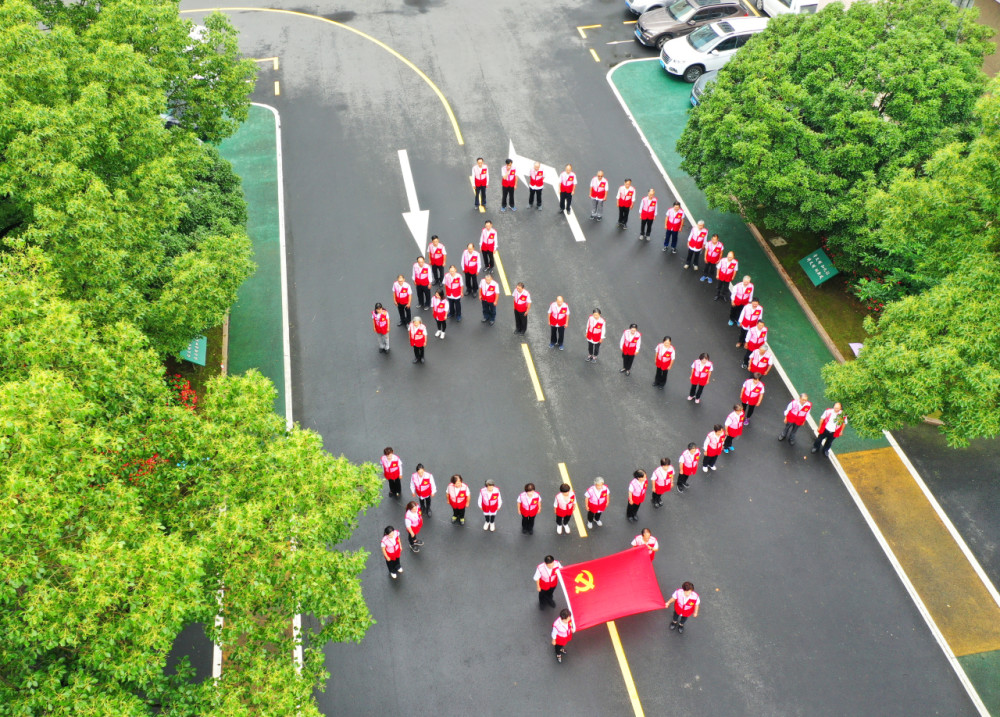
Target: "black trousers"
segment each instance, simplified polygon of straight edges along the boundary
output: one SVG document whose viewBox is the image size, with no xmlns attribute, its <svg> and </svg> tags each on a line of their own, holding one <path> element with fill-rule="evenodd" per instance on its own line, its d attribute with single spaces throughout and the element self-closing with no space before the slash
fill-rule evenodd
<svg viewBox="0 0 1000 717">
<path fill-rule="evenodd" d="M 678 474 L 678 486 L 688 486 L 688 481 L 690 476 L 683 473 L 683 471 Z"/>
<path fill-rule="evenodd" d="M 627 518 L 632 518 L 636 517 L 640 506 L 639 504 L 627 504 L 627 510 L 626 512 Z"/>
<path fill-rule="evenodd" d="M 494 251 L 482 250 L 482 254 L 484 265 L 484 271 L 492 271 L 495 265 L 494 255 Z"/>
<path fill-rule="evenodd" d="M 745 343 L 747 334 L 748 334 L 749 328 L 744 328 L 741 324 L 740 328 L 739 341 L 740 345 Z"/>
<path fill-rule="evenodd" d="M 729 293 L 730 285 L 729 283 L 721 280 L 719 280 L 716 290 L 716 295 L 715 297 L 717 300 L 722 298 Z"/>
<path fill-rule="evenodd" d="M 400 566 L 400 558 L 395 558 L 393 559 L 386 559 L 386 563 L 389 574 L 395 574 L 399 572 Z"/>
<path fill-rule="evenodd" d="M 571 206 L 573 195 L 571 192 L 560 192 L 560 211 L 570 212 Z"/>
<path fill-rule="evenodd" d="M 730 435 L 727 435 L 724 442 L 723 447 L 725 449 L 731 448 L 733 444 L 734 437 Z"/>
<path fill-rule="evenodd" d="M 437 329 L 442 332 L 446 332 L 447 326 L 447 322 L 444 320 L 436 320 Z"/>
<path fill-rule="evenodd" d="M 742 311 L 744 305 L 731 305 L 729 320 L 734 322 L 738 320 L 739 316 Z"/>
<path fill-rule="evenodd" d="M 509 206 L 514 207 L 514 191 L 515 187 L 502 186 L 502 197 L 501 206 L 504 207 L 508 206 L 508 199 L 509 201 Z"/>
<path fill-rule="evenodd" d="M 453 508 L 453 517 L 464 520 L 466 511 L 467 508 Z"/>
<path fill-rule="evenodd" d="M 710 456 L 706 454 L 703 461 L 703 466 L 705 467 L 712 468 L 715 464 L 718 458 L 718 455 Z"/>
<path fill-rule="evenodd" d="M 485 300 L 481 300 L 483 315 L 484 320 L 491 321 L 489 322 L 495 321 L 496 315 L 496 304 Z"/>
<path fill-rule="evenodd" d="M 440 286 L 443 280 L 445 270 L 443 265 L 433 265 L 433 263 L 431 267 L 433 280 L 434 284 Z"/>
<path fill-rule="evenodd" d="M 634 353 L 631 355 L 623 353 L 622 357 L 623 363 L 623 367 L 626 371 L 630 371 L 633 364 L 635 357 Z"/>
<path fill-rule="evenodd" d="M 689 396 L 696 399 L 700 399 L 701 396 L 704 389 L 704 385 L 692 384 L 691 385 Z"/>
<path fill-rule="evenodd" d="M 667 380 L 668 376 L 669 369 L 656 368 L 656 374 L 654 379 L 654 383 L 659 386 L 664 386 Z"/>
<path fill-rule="evenodd" d="M 751 405 L 746 403 L 742 403 L 744 410 L 745 415 L 744 418 L 745 421 L 749 419 L 753 414 L 756 405 Z"/>
<path fill-rule="evenodd" d="M 432 497 L 418 497 L 419 503 L 422 512 L 427 515 L 430 515 L 431 509 L 431 505 Z"/>
<path fill-rule="evenodd" d="M 516 310 L 514 311 L 515 325 L 515 329 L 518 333 L 525 334 L 527 327 L 527 312 L 521 312 Z"/>
<path fill-rule="evenodd" d="M 790 422 L 786 422 L 780 435 L 779 436 L 779 440 L 789 439 L 789 445 L 794 445 L 795 436 L 800 425 Z"/>
<path fill-rule="evenodd" d="M 698 266 L 698 262 L 700 255 L 700 250 L 694 250 L 689 248 L 687 253 L 686 264 L 693 265 L 696 269 Z"/>
<path fill-rule="evenodd" d="M 480 203 L 484 208 L 486 205 L 486 186 L 475 186 L 475 206 L 480 206 Z"/>
<path fill-rule="evenodd" d="M 678 230 L 666 230 L 665 235 L 664 243 L 664 247 L 676 248 L 678 237 Z"/>
<path fill-rule="evenodd" d="M 618 219 L 618 223 L 626 227 L 628 221 L 631 207 L 625 207 L 619 206 L 618 208 L 619 214 Z"/>
<path fill-rule="evenodd" d="M 453 299 L 448 299 L 449 305 L 449 317 L 452 317 L 460 319 L 462 315 L 461 304 L 461 298 L 455 298 Z"/>
<path fill-rule="evenodd" d="M 594 357 L 598 357 L 601 344 L 589 341 L 588 342 L 588 355 Z"/>
<path fill-rule="evenodd" d="M 706 262 L 704 269 L 704 276 L 711 278 L 715 278 L 717 271 L 717 265 L 715 264 Z"/>
<path fill-rule="evenodd" d="M 401 481 L 400 477 L 395 479 L 387 479 L 389 486 L 389 492 L 391 497 L 397 497 L 401 495 Z"/>
<path fill-rule="evenodd" d="M 423 308 L 428 307 L 430 303 L 431 294 L 429 286 L 419 285 L 415 285 L 419 307 Z"/>
<path fill-rule="evenodd" d="M 655 507 L 656 506 L 662 505 L 663 494 L 655 492 L 654 490 L 651 497 L 652 503 Z"/>
<path fill-rule="evenodd" d="M 418 540 L 417 536 L 407 533 L 408 542 L 410 546 L 411 546 L 415 545 L 418 541 Z"/>
<path fill-rule="evenodd" d="M 550 343 L 562 346 L 564 338 L 565 330 L 565 326 L 551 326 L 551 336 Z"/>
<path fill-rule="evenodd" d="M 649 236 L 651 232 L 653 220 L 651 219 L 641 219 L 640 228 L 640 234 L 643 236 Z"/>
<path fill-rule="evenodd" d="M 824 431 L 819 434 L 814 442 L 813 447 L 816 451 L 822 448 L 823 454 L 826 455 L 830 449 L 835 438 L 834 433 L 829 431 Z"/>
<path fill-rule="evenodd" d="M 397 308 L 399 313 L 400 321 L 406 324 L 410 323 L 411 319 L 411 312 L 410 307 L 402 304 L 397 304 Z"/>
<path fill-rule="evenodd" d="M 537 198 L 537 206 L 540 208 L 542 205 L 542 189 L 540 188 L 537 189 L 529 187 L 529 206 L 533 206 Z"/>
<path fill-rule="evenodd" d="M 468 295 L 472 295 L 478 292 L 479 285 L 478 274 L 474 274 L 467 272 L 464 273 L 465 279 L 465 287 Z"/>
<path fill-rule="evenodd" d="M 595 521 L 600 520 L 603 514 L 603 511 L 595 512 L 588 510 L 587 514 L 587 518 L 588 524 Z"/>
<path fill-rule="evenodd" d="M 673 617 L 672 621 L 674 624 L 678 624 L 682 625 L 686 623 L 688 616 L 679 615 L 676 611 L 673 613 Z"/>
<path fill-rule="evenodd" d="M 556 586 L 551 587 L 553 588 L 543 589 L 538 592 L 539 606 L 540 610 L 546 607 L 556 608 L 556 603 L 554 597 L 554 593 Z"/>
<path fill-rule="evenodd" d="M 556 521 L 557 525 L 562 526 L 568 526 L 571 516 L 560 516 L 556 515 Z"/>
<path fill-rule="evenodd" d="M 536 516 L 522 516 L 522 532 L 528 532 L 533 531 L 534 524 Z"/>
</svg>

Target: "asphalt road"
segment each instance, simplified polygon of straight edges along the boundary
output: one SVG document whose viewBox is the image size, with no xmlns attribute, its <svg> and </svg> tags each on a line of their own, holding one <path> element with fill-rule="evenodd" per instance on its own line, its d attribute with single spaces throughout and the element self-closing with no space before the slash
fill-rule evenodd
<svg viewBox="0 0 1000 717">
<path fill-rule="evenodd" d="M 454 108 L 466 141 L 459 146 L 437 98 L 413 72 L 377 46 L 340 28 L 306 18 L 247 12 L 233 15 L 247 55 L 281 58 L 280 72 L 263 68 L 256 99 L 277 106 L 282 116 L 290 272 L 295 419 L 323 434 L 328 450 L 356 460 L 377 460 L 384 445 L 394 445 L 409 472 L 419 460 L 435 475 L 441 489 L 420 556 L 404 555 L 405 576 L 391 583 L 376 547 L 384 524 L 402 524 L 402 506 L 388 499 L 364 517 L 352 543 L 373 550 L 363 587 L 377 623 L 360 645 L 329 645 L 325 651 L 332 680 L 318 699 L 325 714 L 538 714 L 556 709 L 583 714 L 627 714 L 630 702 L 605 628 L 579 633 L 564 665 L 553 660 L 547 632 L 555 615 L 538 611 L 531 577 L 535 564 L 549 551 L 565 563 L 620 551 L 644 524 L 662 541 L 655 567 L 665 594 L 690 579 L 703 597 L 702 614 L 682 637 L 667 631 L 665 612 L 621 619 L 618 628 L 645 713 L 808 715 L 974 715 L 966 694 L 830 465 L 809 455 L 805 440 L 792 449 L 775 441 L 787 394 L 776 375 L 735 456 L 722 457 L 718 473 L 698 475 L 685 495 L 672 494 L 660 512 L 643 505 L 638 527 L 624 521 L 625 484 L 636 466 L 651 471 L 662 454 L 673 458 L 725 417 L 745 376 L 723 306 L 710 302 L 710 289 L 659 249 L 664 204 L 651 243 L 636 242 L 638 217 L 624 234 L 616 230 L 612 208 L 601 225 L 581 219 L 587 242 L 575 243 L 548 190 L 543 212 L 526 211 L 526 189 L 518 189 L 518 213 L 498 214 L 498 171 L 512 139 L 519 153 L 558 167 L 572 161 L 583 184 L 603 168 L 615 189 L 626 174 L 667 201 L 671 196 L 604 80 L 608 64 L 631 53 L 650 55 L 633 44 L 584 45 L 575 26 L 601 23 L 597 43 L 629 39 L 628 16 L 618 2 L 371 2 L 360 13 L 329 4 L 289 8 L 326 16 L 377 37 L 407 57 L 436 81 Z M 527 338 L 547 401 L 535 401 L 506 296 L 495 327 L 479 324 L 476 302 L 464 300 L 465 321 L 430 343 L 424 366 L 412 366 L 403 330 L 393 327 L 391 357 L 378 355 L 368 318 L 375 300 L 389 304 L 394 276 L 408 273 L 417 251 L 400 215 L 407 205 L 396 155 L 408 150 L 421 204 L 456 264 L 464 244 L 477 239 L 484 217 L 495 221 L 508 279 L 525 282 L 535 298 Z M 589 538 L 556 536 L 550 510 L 563 460 L 580 495 L 596 474 L 609 480 L 613 502 L 604 527 Z M 484 533 L 474 517 L 463 529 L 448 524 L 443 484 L 456 471 L 475 487 L 496 479 L 506 501 L 496 533 Z M 546 509 L 533 537 L 521 536 L 513 499 L 528 480 L 537 483 Z M 543 311 L 558 293 L 572 306 L 566 352 L 549 351 Z M 710 352 L 717 368 L 700 407 L 685 401 L 687 368 L 700 351 Z M 679 357 L 665 392 L 652 390 L 652 347 L 665 333 L 673 337 Z M 608 318 L 609 337 L 598 365 L 585 363 L 584 321 L 594 305 Z M 495 173 L 488 215 L 473 211 L 468 169 L 481 154 Z M 630 321 L 638 323 L 645 342 L 630 379 L 618 373 L 617 339 Z M 586 198 L 581 190 L 576 207 L 585 217 Z M 586 49 L 599 46 L 599 64 Z"/>
</svg>

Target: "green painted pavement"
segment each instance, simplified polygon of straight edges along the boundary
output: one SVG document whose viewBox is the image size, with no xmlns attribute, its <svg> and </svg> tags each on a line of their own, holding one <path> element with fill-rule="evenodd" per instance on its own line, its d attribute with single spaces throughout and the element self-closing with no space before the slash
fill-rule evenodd
<svg viewBox="0 0 1000 717">
<path fill-rule="evenodd" d="M 250 107 L 249 116 L 234 135 L 221 143 L 220 152 L 233 166 L 235 171 L 242 179 L 242 187 L 248 206 L 248 234 L 253 244 L 256 271 L 240 288 L 230 315 L 229 373 L 242 373 L 254 367 L 274 382 L 277 392 L 275 411 L 285 415 L 280 247 L 278 204 L 277 139 L 276 118 L 268 109 L 255 105 Z"/>
<path fill-rule="evenodd" d="M 718 233 L 726 248 L 735 252 L 740 264 L 740 274 L 750 274 L 765 308 L 764 319 L 769 328 L 769 343 L 796 389 L 808 393 L 815 406 L 813 414 L 816 421 L 826 405 L 825 385 L 820 376 L 821 367 L 834 359 L 778 273 L 739 216 L 710 209 L 704 196 L 691 177 L 680 169 L 681 159 L 675 148 L 688 119 L 691 85 L 666 74 L 655 60 L 622 63 L 611 74 L 612 81 L 691 213 L 704 220 L 711 233 Z M 889 446 L 884 438 L 873 440 L 861 438 L 849 427 L 835 445 L 836 452 L 841 453 Z M 771 383 L 778 378 L 772 374 Z"/>
<path fill-rule="evenodd" d="M 1000 682 L 997 678 L 1000 673 L 1000 651 L 991 651 L 957 657 L 959 661 L 975 688 L 990 714 L 1000 717 Z"/>
</svg>

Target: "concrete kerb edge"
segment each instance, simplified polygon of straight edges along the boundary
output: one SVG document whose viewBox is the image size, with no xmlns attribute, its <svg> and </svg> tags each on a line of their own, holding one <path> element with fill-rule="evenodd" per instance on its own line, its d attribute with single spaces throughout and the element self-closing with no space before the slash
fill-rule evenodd
<svg viewBox="0 0 1000 717">
<path fill-rule="evenodd" d="M 830 460 L 848 493 L 901 581 L 977 710 L 984 717 L 991 716 L 967 674 L 941 632 L 925 604 L 919 595 L 893 551 L 839 462 L 835 453 L 830 451 Z M 653 59 L 631 59 L 618 64 L 606 73 L 606 79 L 614 95 L 645 146 L 655 165 L 688 216 L 695 219 L 656 154 L 614 83 L 613 75 L 617 69 L 627 64 L 654 61 Z M 774 365 L 792 397 L 799 395 L 776 356 Z M 818 436 L 818 426 L 810 414 L 808 422 L 814 433 Z M 903 454 L 894 440 L 886 434 L 902 460 Z M 758 237 L 771 261 L 777 264 L 762 239 Z M 958 546 L 966 552 L 967 548 L 962 540 Z M 814 316 L 807 310 L 807 315 L 813 323 Z M 951 524 L 946 517 L 942 516 L 947 527 Z M 825 342 L 829 339 L 825 332 L 821 332 Z M 931 504 L 942 515 L 935 501 Z M 797 290 L 790 286 L 798 301 Z M 972 562 L 974 569 L 979 566 L 977 562 Z M 987 590 L 993 586 L 986 582 Z M 904 465 L 911 466 L 906 458 Z M 784 279 L 785 273 L 778 267 Z M 919 479 L 918 484 L 925 488 Z M 910 472 L 916 477 L 915 471 Z"/>
</svg>

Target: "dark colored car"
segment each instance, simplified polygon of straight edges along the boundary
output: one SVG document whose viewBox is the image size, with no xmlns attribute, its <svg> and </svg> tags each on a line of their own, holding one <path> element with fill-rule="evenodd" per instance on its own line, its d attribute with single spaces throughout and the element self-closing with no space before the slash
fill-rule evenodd
<svg viewBox="0 0 1000 717">
<path fill-rule="evenodd" d="M 746 8 L 737 0 L 677 0 L 665 7 L 653 9 L 642 14 L 636 24 L 635 34 L 637 39 L 641 44 L 652 47 L 660 47 L 669 40 L 686 35 L 706 24 L 726 19 L 745 16 L 749 14 Z"/>
</svg>

